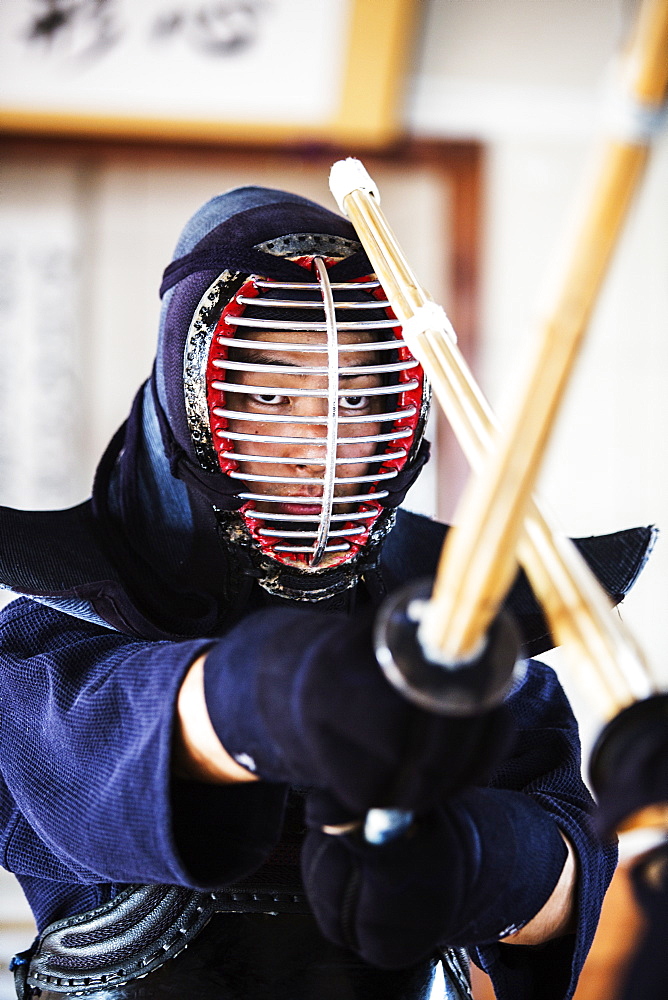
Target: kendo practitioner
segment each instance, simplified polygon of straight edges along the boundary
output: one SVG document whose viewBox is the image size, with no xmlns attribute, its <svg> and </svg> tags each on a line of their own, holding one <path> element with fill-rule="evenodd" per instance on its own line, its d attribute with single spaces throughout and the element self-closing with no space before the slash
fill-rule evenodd
<svg viewBox="0 0 668 1000">
<path fill-rule="evenodd" d="M 504 702 L 465 718 L 431 712 L 405 697 L 385 678 L 374 652 L 374 629 L 390 595 L 434 572 L 446 528 L 398 507 L 428 456 L 423 434 L 429 391 L 350 223 L 311 201 L 279 191 L 247 186 L 211 199 L 187 224 L 164 275 L 158 351 L 153 371 L 99 464 L 91 500 L 64 512 L 1 511 L 0 572 L 3 584 L 22 596 L 6 608 L 0 624 L 0 862 L 17 876 L 35 915 L 39 938 L 12 961 L 18 996 L 213 1000 L 429 997 L 438 964 L 443 964 L 446 997 L 469 997 L 466 951 L 490 974 L 499 1000 L 565 1000 L 573 994 L 614 865 L 615 849 L 590 830 L 591 798 L 582 782 L 576 722 L 553 671 L 532 659 L 512 674 L 515 661 L 552 644 L 544 620 L 525 581 L 519 580 L 477 657 L 476 670 L 509 669 Z M 639 529 L 580 543 L 611 595 L 621 600 L 644 562 L 650 534 Z M 392 807 L 403 811 L 404 830 L 384 843 L 371 842 L 367 820 Z"/>
</svg>

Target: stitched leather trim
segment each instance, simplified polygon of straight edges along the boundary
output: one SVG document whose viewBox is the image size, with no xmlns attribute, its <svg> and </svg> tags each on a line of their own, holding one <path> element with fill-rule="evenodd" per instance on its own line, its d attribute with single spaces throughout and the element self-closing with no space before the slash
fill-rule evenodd
<svg viewBox="0 0 668 1000">
<path fill-rule="evenodd" d="M 180 953 L 201 931 L 215 912 L 310 913 L 304 893 L 265 885 L 260 888 L 231 886 L 217 892 L 203 893 L 180 887 L 160 885 L 138 886 L 129 887 L 112 900 L 93 910 L 52 923 L 41 933 L 26 981 L 35 988 L 84 996 L 103 987 L 121 986 L 146 975 Z"/>
</svg>

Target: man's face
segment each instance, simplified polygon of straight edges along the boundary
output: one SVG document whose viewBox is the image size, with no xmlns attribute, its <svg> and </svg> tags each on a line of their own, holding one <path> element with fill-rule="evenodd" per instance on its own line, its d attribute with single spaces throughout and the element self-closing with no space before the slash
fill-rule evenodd
<svg viewBox="0 0 668 1000">
<path fill-rule="evenodd" d="M 230 431 L 250 436 L 250 440 L 235 441 L 235 453 L 257 457 L 239 460 L 241 475 L 294 477 L 294 482 L 286 483 L 249 480 L 246 485 L 255 493 L 286 496 L 285 503 L 257 501 L 257 509 L 290 515 L 318 514 L 320 508 L 316 501 L 322 497 L 322 480 L 325 468 L 327 425 L 327 397 L 295 394 L 295 389 L 327 391 L 327 376 L 323 374 L 257 372 L 236 372 L 235 383 L 250 387 L 272 387 L 272 392 L 230 392 L 228 406 L 233 410 L 248 413 L 250 418 L 230 420 Z M 340 376 L 338 388 L 347 390 L 339 399 L 338 437 L 357 438 L 361 440 L 337 445 L 337 460 L 336 478 L 345 479 L 366 475 L 371 467 L 368 460 L 376 451 L 377 443 L 362 440 L 379 433 L 381 423 L 373 419 L 382 409 L 382 396 L 365 395 L 365 391 L 382 385 L 378 374 L 348 374 Z M 231 359 L 262 365 L 284 365 L 299 368 L 322 368 L 327 366 L 326 337 L 322 333 L 300 332 L 257 331 L 244 334 L 244 338 L 255 340 L 257 348 L 238 348 L 229 354 Z M 339 349 L 339 368 L 352 368 L 372 365 L 379 361 L 374 351 Z M 336 484 L 334 496 L 343 498 L 367 492 L 367 484 L 350 483 Z M 322 351 L 286 351 L 262 345 L 277 342 L 322 345 Z M 343 345 L 370 342 L 371 335 L 341 332 L 338 341 Z M 342 503 L 334 506 L 334 513 L 346 513 L 355 505 Z M 341 422 L 341 417 L 369 417 L 361 422 Z M 287 418 L 275 423 L 271 417 Z"/>
</svg>

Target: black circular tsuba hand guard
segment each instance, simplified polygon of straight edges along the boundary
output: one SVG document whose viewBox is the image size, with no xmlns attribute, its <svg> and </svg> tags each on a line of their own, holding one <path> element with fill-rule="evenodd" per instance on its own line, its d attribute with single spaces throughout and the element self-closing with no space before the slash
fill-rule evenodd
<svg viewBox="0 0 668 1000">
<path fill-rule="evenodd" d="M 393 594 L 381 606 L 376 623 L 374 638 L 377 659 L 389 681 L 408 699 L 428 711 L 447 716 L 469 716 L 481 714 L 500 704 L 510 688 L 522 661 L 518 661 L 520 642 L 518 630 L 509 615 L 502 610 L 491 625 L 482 652 L 472 660 L 458 664 L 446 665 L 431 661 L 425 654 L 418 635 L 420 610 L 429 599 L 433 580 L 425 579 L 412 583 Z"/>
</svg>

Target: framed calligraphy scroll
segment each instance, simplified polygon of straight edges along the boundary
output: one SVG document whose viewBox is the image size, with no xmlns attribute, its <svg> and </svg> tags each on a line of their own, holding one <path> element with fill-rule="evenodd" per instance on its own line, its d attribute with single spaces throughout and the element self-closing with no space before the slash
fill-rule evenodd
<svg viewBox="0 0 668 1000">
<path fill-rule="evenodd" d="M 0 7 L 0 128 L 4 133 L 166 141 L 276 144 L 353 142 L 367 147 L 382 146 L 399 136 L 401 100 L 418 7 L 417 0 L 140 0 L 5 0 Z"/>
</svg>

